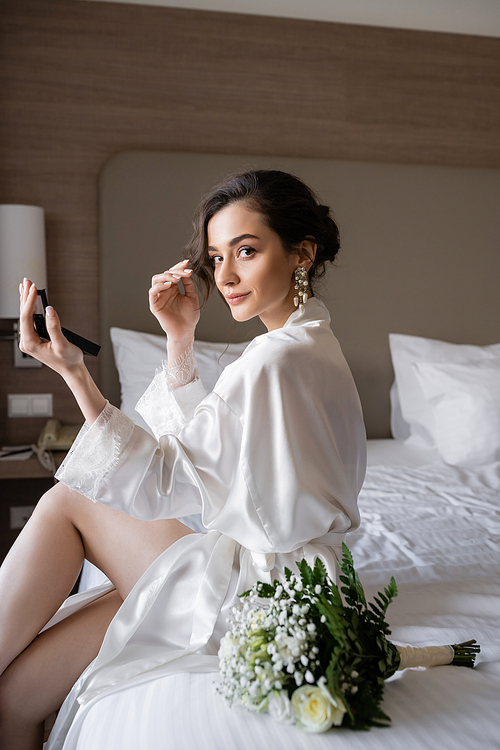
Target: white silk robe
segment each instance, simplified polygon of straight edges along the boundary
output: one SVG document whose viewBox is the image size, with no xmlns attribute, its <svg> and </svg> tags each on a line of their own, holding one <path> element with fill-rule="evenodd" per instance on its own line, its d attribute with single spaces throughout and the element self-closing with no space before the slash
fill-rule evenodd
<svg viewBox="0 0 500 750">
<path fill-rule="evenodd" d="M 108 629 L 99 655 L 80 677 L 61 710 L 47 749 L 75 748 L 86 711 L 100 697 L 121 688 L 180 671 L 218 671 L 217 652 L 230 610 L 239 601 L 237 596 L 257 582 L 283 577 L 285 566 L 296 571 L 296 560 L 322 558 L 333 580 L 336 576 L 336 552 L 348 531 L 358 527 L 357 497 L 364 478 L 366 459 L 366 439 L 359 398 L 348 366 L 331 330 L 328 310 L 314 297 L 290 316 L 284 327 L 255 338 L 237 361 L 226 367 L 212 393 L 207 396 L 199 380 L 172 392 L 167 390 L 165 370 L 158 374 L 137 407 L 156 435 L 155 439 L 109 404 L 92 427 L 85 426 L 57 475 L 59 480 L 88 497 L 145 520 L 200 514 L 207 532 L 185 536 L 168 548 L 146 571 L 126 599 Z M 110 588 L 105 586 L 70 599 L 49 625 Z"/>
</svg>

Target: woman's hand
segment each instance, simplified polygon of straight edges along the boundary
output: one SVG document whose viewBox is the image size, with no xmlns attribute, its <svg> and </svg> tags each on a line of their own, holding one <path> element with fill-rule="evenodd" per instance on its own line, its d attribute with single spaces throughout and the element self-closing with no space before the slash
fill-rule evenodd
<svg viewBox="0 0 500 750">
<path fill-rule="evenodd" d="M 44 343 L 36 331 L 33 324 L 33 317 L 36 307 L 37 292 L 36 286 L 26 278 L 20 286 L 20 336 L 19 347 L 22 352 L 28 354 L 57 372 L 64 376 L 83 365 L 83 351 L 69 342 L 62 333 L 58 315 L 52 307 L 46 308 L 45 324 L 51 340 Z"/>
<path fill-rule="evenodd" d="M 41 339 L 34 328 L 33 321 L 33 316 L 36 306 L 37 291 L 35 285 L 26 279 L 20 286 L 20 339 L 19 346 L 21 351 L 32 356 L 56 371 L 62 376 L 73 393 L 87 422 L 91 425 L 102 411 L 105 405 L 106 401 L 92 379 L 85 365 L 82 350 L 68 341 L 62 333 L 58 315 L 52 307 L 46 307 L 45 325 L 50 336 L 50 341 L 45 343 Z"/>
<path fill-rule="evenodd" d="M 193 339 L 194 331 L 200 316 L 200 307 L 198 297 L 193 279 L 191 278 L 192 270 L 186 268 L 189 261 L 185 260 L 175 265 L 164 273 L 153 276 L 152 285 L 149 291 L 149 298 L 150 310 L 157 319 L 170 341 L 185 342 Z M 183 283 L 185 294 L 181 294 L 178 285 L 180 279 Z"/>
</svg>

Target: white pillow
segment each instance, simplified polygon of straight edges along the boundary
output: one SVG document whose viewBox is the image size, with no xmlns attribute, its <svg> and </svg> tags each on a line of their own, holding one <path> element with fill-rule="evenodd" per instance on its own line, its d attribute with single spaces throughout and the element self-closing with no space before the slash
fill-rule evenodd
<svg viewBox="0 0 500 750">
<path fill-rule="evenodd" d="M 396 380 L 394 381 L 390 390 L 390 404 L 391 408 L 390 419 L 391 432 L 392 436 L 395 440 L 406 440 L 410 435 L 410 428 L 407 422 L 403 419 Z"/>
<path fill-rule="evenodd" d="M 413 369 L 433 413 L 435 422 L 434 435 L 438 450 L 445 463 L 464 466 L 490 463 L 500 460 L 500 359 L 465 364 L 449 363 L 414 363 Z"/>
<path fill-rule="evenodd" d="M 435 448 L 434 431 L 435 433 L 433 412 L 426 398 L 412 365 L 421 362 L 466 364 L 470 362 L 488 361 L 500 356 L 500 344 L 488 346 L 462 345 L 414 336 L 399 334 L 389 334 L 390 348 L 403 420 L 409 425 L 410 435 L 407 441 L 409 445 L 424 448 Z"/>
<path fill-rule="evenodd" d="M 121 388 L 121 410 L 143 428 L 150 432 L 149 428 L 135 409 L 135 405 L 153 379 L 156 369 L 160 367 L 162 360 L 166 358 L 166 340 L 164 335 L 150 334 L 112 327 L 110 331 L 115 361 L 119 376 Z M 194 351 L 200 378 L 208 393 L 212 390 L 225 366 L 237 359 L 248 345 L 249 342 L 231 344 L 194 341 Z"/>
</svg>

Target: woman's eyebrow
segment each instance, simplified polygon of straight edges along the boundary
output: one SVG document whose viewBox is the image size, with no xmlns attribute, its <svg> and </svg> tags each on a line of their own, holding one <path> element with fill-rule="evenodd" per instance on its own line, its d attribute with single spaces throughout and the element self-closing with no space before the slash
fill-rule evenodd
<svg viewBox="0 0 500 750">
<path fill-rule="evenodd" d="M 257 236 L 247 233 L 234 238 L 228 242 L 229 247 L 232 247 L 237 244 L 244 239 L 259 239 Z M 217 252 L 216 248 L 212 246 L 208 246 L 207 251 Z"/>
</svg>

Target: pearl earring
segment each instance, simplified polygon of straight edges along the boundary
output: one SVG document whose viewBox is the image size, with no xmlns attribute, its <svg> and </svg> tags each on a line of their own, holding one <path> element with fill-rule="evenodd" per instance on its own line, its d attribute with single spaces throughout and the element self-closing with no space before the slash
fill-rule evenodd
<svg viewBox="0 0 500 750">
<path fill-rule="evenodd" d="M 294 273 L 295 277 L 295 286 L 296 294 L 294 297 L 294 303 L 295 307 L 299 307 L 300 312 L 303 313 L 304 305 L 308 298 L 308 294 L 307 290 L 309 285 L 308 281 L 307 272 L 304 267 L 300 266 L 296 268 Z"/>
</svg>

